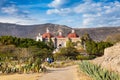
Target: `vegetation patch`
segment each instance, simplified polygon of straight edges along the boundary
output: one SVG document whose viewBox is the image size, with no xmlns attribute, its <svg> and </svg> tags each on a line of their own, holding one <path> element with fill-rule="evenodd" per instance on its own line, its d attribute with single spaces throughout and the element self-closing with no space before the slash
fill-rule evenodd
<svg viewBox="0 0 120 80">
<path fill-rule="evenodd" d="M 102 69 L 100 66 L 92 64 L 92 63 L 86 61 L 82 61 L 79 65 L 80 65 L 80 69 L 88 75 L 90 76 L 95 80 L 120 80 L 120 77 L 117 73 L 108 71 L 109 70 Z"/>
<path fill-rule="evenodd" d="M 45 62 L 44 65 L 48 67 L 59 68 L 65 67 L 73 65 L 77 64 L 75 63 L 77 62 L 73 61 L 69 60 L 71 61 L 60 61 L 51 63 Z"/>
<path fill-rule="evenodd" d="M 97 56 L 93 55 L 79 55 L 75 58 L 77 58 L 77 60 L 90 60 L 95 58 Z"/>
<path fill-rule="evenodd" d="M 53 47 L 52 42 L 47 42 L 49 43 L 45 42 L 47 43 L 40 41 L 36 41 L 32 39 L 26 38 L 20 38 L 9 36 L 1 36 L 0 39 L 0 74 L 5 74 L 22 73 L 32 73 L 45 72 L 46 70 L 46 68 L 41 65 L 47 57 L 52 57 L 52 55 Z"/>
</svg>

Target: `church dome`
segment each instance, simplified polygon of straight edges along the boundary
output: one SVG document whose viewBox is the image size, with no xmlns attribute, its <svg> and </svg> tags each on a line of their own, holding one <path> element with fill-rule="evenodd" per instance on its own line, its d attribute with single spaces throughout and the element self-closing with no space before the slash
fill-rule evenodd
<svg viewBox="0 0 120 80">
<path fill-rule="evenodd" d="M 51 38 L 53 36 L 49 33 L 44 33 L 42 36 L 42 38 Z"/>
<path fill-rule="evenodd" d="M 68 34 L 68 36 L 66 37 L 71 38 L 75 38 L 79 37 L 75 32 L 73 29 L 72 32 Z"/>
<path fill-rule="evenodd" d="M 63 34 L 62 36 L 62 31 L 59 31 L 59 36 L 58 34 L 57 38 L 64 38 Z"/>
<path fill-rule="evenodd" d="M 70 33 L 69 35 L 68 33 L 68 38 L 75 38 L 80 37 L 75 33 Z"/>
<path fill-rule="evenodd" d="M 48 27 L 46 30 L 46 34 L 45 32 L 42 36 L 42 38 L 49 38 L 53 37 L 51 33 L 50 34 Z"/>
</svg>

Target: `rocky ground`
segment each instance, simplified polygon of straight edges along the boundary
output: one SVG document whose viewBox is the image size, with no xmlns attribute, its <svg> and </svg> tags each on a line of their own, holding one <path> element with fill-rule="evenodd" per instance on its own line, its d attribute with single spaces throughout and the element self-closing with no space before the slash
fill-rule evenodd
<svg viewBox="0 0 120 80">
<path fill-rule="evenodd" d="M 104 56 L 97 58 L 94 60 L 93 61 L 93 62 L 102 66 L 103 67 L 112 71 L 116 71 L 116 72 L 120 73 L 120 43 L 118 43 L 113 46 L 105 49 L 104 54 Z"/>
</svg>

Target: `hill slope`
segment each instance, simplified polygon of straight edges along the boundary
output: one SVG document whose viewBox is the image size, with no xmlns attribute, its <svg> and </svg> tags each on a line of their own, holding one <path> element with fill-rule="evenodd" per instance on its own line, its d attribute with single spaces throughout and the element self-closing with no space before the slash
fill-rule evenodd
<svg viewBox="0 0 120 80">
<path fill-rule="evenodd" d="M 101 66 L 106 68 L 107 69 L 119 72 L 120 74 L 120 43 L 118 43 L 113 46 L 105 49 L 104 52 L 104 56 L 96 58 L 96 59 L 92 61 L 95 63 L 101 65 Z"/>
<path fill-rule="evenodd" d="M 60 29 L 62 30 L 64 35 L 66 36 L 71 30 L 72 28 L 69 27 L 64 25 L 50 24 L 51 23 L 36 25 L 20 25 L 14 24 L 4 23 L 0 23 L 0 36 L 3 35 L 10 35 L 19 37 L 23 37 L 32 38 L 34 39 L 39 32 L 42 34 L 46 31 L 46 28 L 49 28 L 51 33 L 55 35 L 59 34 L 58 33 L 59 28 Z M 120 27 L 104 27 L 100 28 L 75 28 L 76 31 L 79 36 L 81 36 L 85 33 L 89 33 L 90 35 L 93 39 L 98 41 L 99 40 L 103 40 L 107 37 L 106 36 L 113 34 L 117 34 L 120 33 Z"/>
</svg>

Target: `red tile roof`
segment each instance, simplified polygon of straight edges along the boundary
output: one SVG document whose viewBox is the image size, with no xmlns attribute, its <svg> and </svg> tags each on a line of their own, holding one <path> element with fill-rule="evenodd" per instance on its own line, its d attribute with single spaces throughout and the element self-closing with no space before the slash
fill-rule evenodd
<svg viewBox="0 0 120 80">
<path fill-rule="evenodd" d="M 64 36 L 62 36 L 58 35 L 57 38 L 64 38 Z"/>
<path fill-rule="evenodd" d="M 54 37 L 49 33 L 44 33 L 42 36 L 42 38 L 49 38 Z"/>
<path fill-rule="evenodd" d="M 70 38 L 75 38 L 80 37 L 75 33 L 69 33 L 67 37 Z"/>
</svg>

